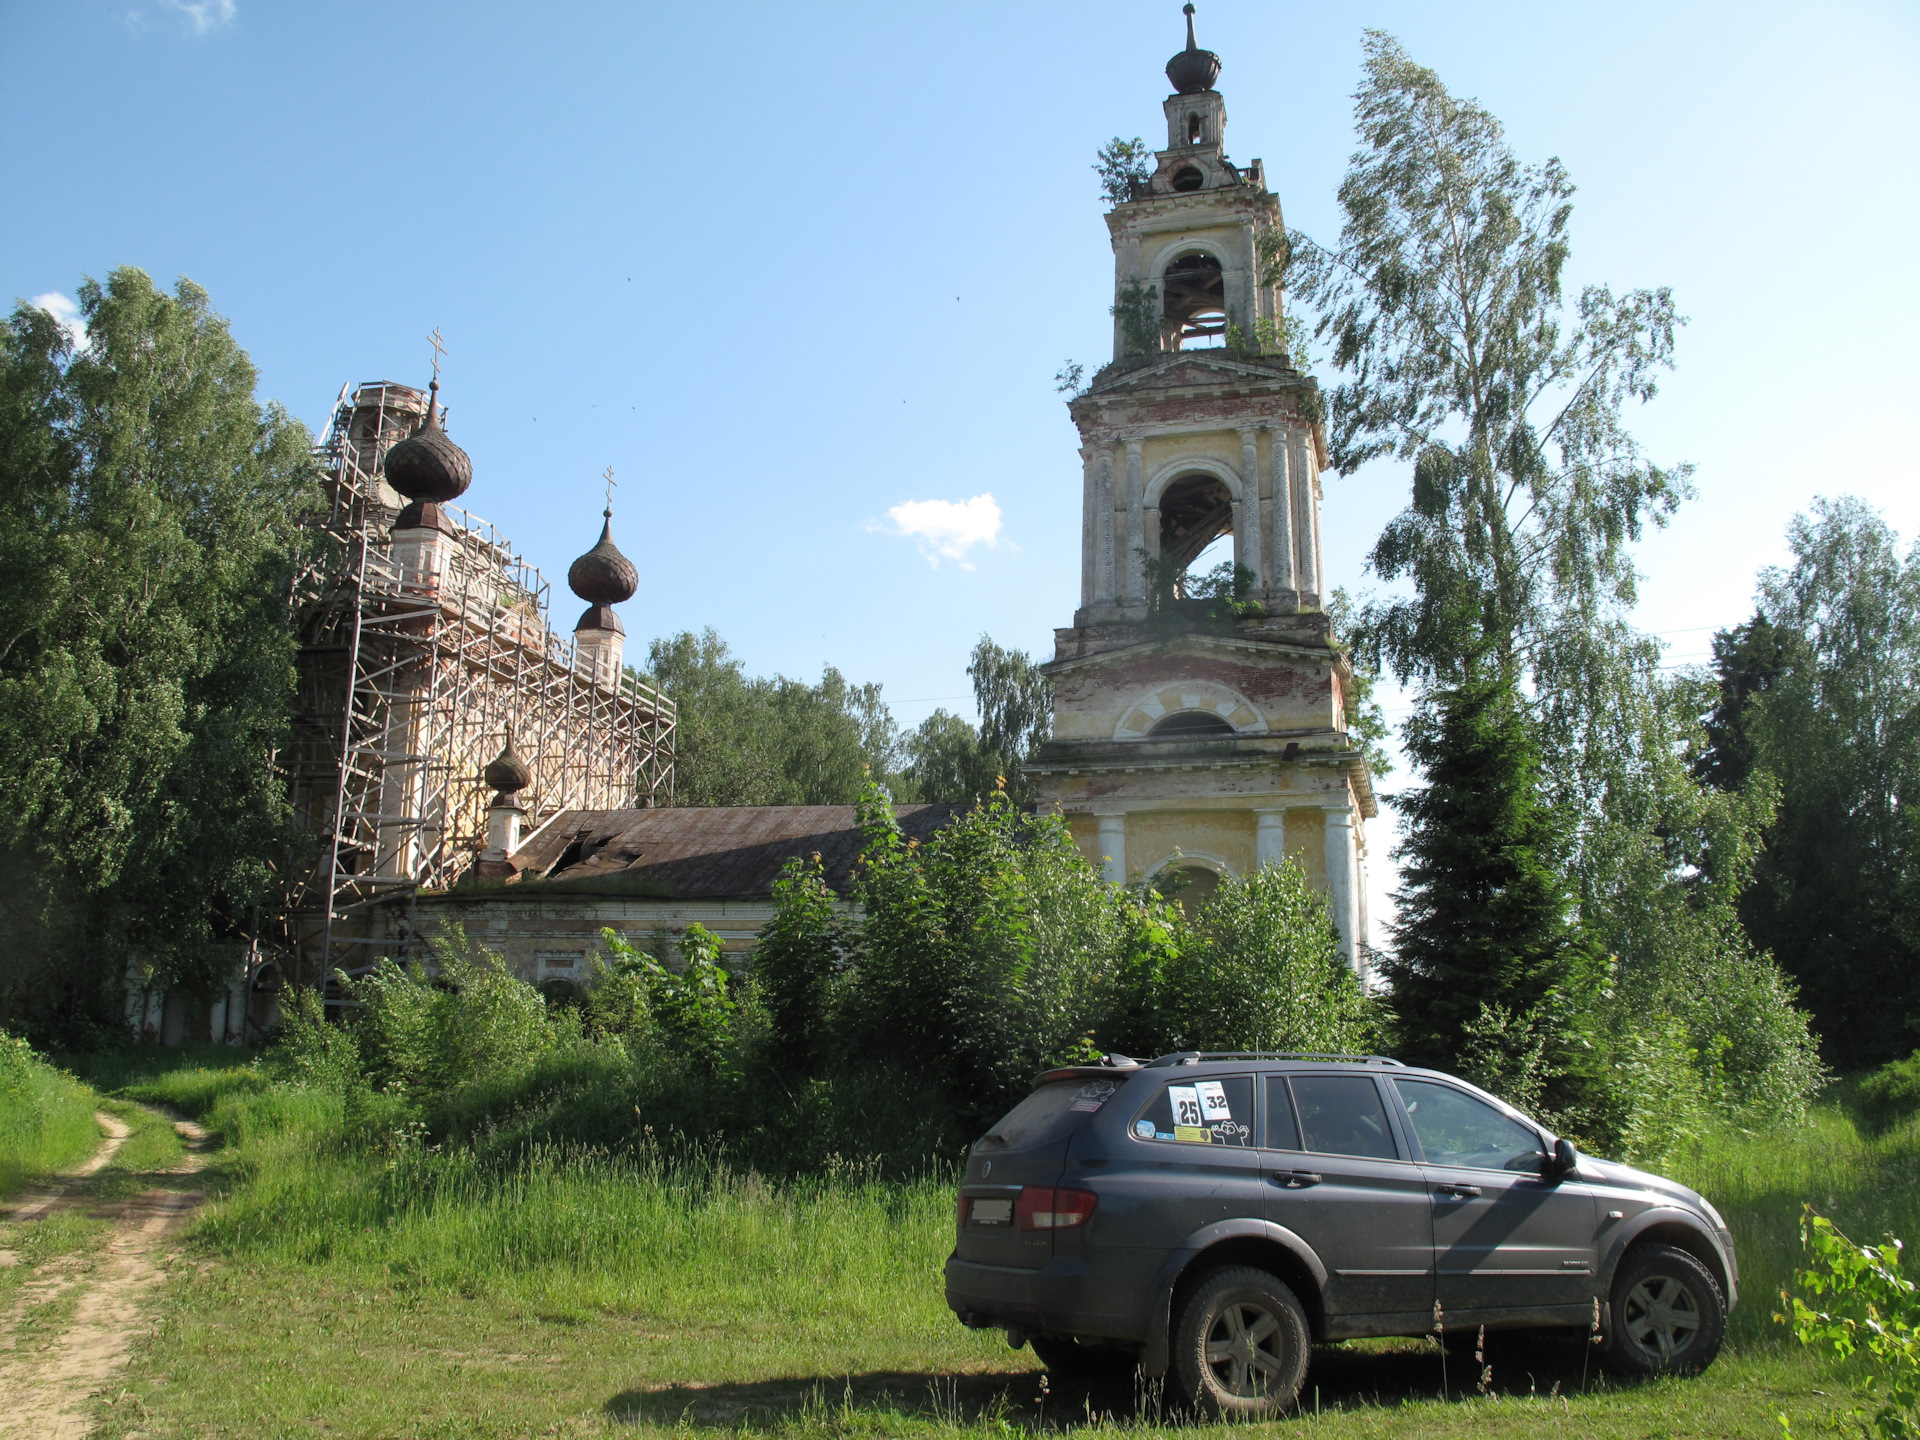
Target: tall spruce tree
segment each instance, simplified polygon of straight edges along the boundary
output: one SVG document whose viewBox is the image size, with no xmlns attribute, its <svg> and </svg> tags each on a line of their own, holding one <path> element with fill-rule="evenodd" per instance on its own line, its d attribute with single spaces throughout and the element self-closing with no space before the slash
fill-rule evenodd
<svg viewBox="0 0 1920 1440">
<path fill-rule="evenodd" d="M 1396 797 L 1406 820 L 1406 837 L 1395 853 L 1401 867 L 1393 954 L 1383 962 L 1401 1052 L 1408 1060 L 1445 1067 L 1455 1064 L 1468 1030 L 1482 1020 L 1483 1007 L 1496 1005 L 1514 1017 L 1529 1014 L 1588 957 L 1588 947 L 1572 915 L 1572 901 L 1554 861 L 1561 837 L 1541 794 L 1540 755 L 1511 672 L 1491 659 L 1467 663 L 1459 684 L 1430 690 L 1406 728 L 1406 751 L 1427 778 L 1427 785 Z"/>
</svg>

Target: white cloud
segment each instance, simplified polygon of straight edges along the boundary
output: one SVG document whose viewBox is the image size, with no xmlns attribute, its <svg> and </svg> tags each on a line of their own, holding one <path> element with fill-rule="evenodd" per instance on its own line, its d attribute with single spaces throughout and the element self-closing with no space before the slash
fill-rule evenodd
<svg viewBox="0 0 1920 1440">
<path fill-rule="evenodd" d="M 965 569 L 973 569 L 967 554 L 978 544 L 997 549 L 1003 512 L 989 492 L 962 501 L 926 500 L 903 502 L 887 511 L 889 526 L 876 522 L 867 527 L 915 539 L 924 555 L 936 569 L 942 557 L 955 562 Z"/>
<path fill-rule="evenodd" d="M 76 350 L 86 346 L 88 338 L 87 331 L 76 302 L 66 295 L 55 292 L 32 297 L 29 304 L 46 312 L 68 333 Z"/>
<path fill-rule="evenodd" d="M 187 27 L 193 34 L 204 35 L 230 22 L 236 14 L 236 0 L 160 0 L 163 4 L 179 13 Z"/>
</svg>

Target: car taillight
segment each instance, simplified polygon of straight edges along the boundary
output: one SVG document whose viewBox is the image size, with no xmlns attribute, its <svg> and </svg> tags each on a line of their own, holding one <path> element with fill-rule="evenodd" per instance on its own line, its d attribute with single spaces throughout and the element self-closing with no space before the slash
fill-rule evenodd
<svg viewBox="0 0 1920 1440">
<path fill-rule="evenodd" d="M 1093 1192 L 1065 1187 L 1028 1186 L 1021 1191 L 1015 1209 L 1018 1227 L 1025 1231 L 1067 1228 L 1083 1224 L 1095 1210 L 1098 1198 Z"/>
<path fill-rule="evenodd" d="M 958 1196 L 956 1200 L 956 1221 L 957 1227 L 964 1228 L 967 1218 L 968 1202 L 965 1196 Z"/>
</svg>

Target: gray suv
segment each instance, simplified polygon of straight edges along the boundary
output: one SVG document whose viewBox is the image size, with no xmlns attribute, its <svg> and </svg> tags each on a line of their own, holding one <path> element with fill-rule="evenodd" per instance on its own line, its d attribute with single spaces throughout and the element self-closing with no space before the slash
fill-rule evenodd
<svg viewBox="0 0 1920 1440">
<path fill-rule="evenodd" d="M 1504 1103 L 1458 1079 L 1377 1056 L 1187 1053 L 1140 1063 L 1122 1056 L 1041 1074 L 1029 1095 L 972 1147 L 958 1194 L 956 1246 L 945 1268 L 947 1303 L 968 1327 L 1000 1327 L 1058 1372 L 1139 1366 L 1204 1413 L 1250 1419 L 1286 1410 L 1301 1390 L 1312 1342 L 1472 1330 L 1599 1326 L 1611 1366 L 1630 1375 L 1698 1373 L 1716 1356 L 1738 1288 L 1732 1237 L 1705 1198 L 1664 1178 L 1581 1154 Z"/>
</svg>

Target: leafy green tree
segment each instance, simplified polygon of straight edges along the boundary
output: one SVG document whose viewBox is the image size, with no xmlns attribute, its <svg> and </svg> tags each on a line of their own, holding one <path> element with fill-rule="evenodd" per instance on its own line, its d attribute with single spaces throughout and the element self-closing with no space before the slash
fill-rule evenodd
<svg viewBox="0 0 1920 1440">
<path fill-rule="evenodd" d="M 1319 329 L 1344 377 L 1331 394 L 1331 463 L 1345 473 L 1384 455 L 1413 461 L 1411 502 L 1380 536 L 1369 563 L 1384 580 L 1410 579 L 1412 594 L 1375 602 L 1363 615 L 1362 637 L 1404 679 L 1452 679 L 1468 658 L 1486 654 L 1550 685 L 1573 684 L 1635 593 L 1628 545 L 1649 521 L 1660 523 L 1687 492 L 1688 467 L 1662 468 L 1644 459 L 1621 417 L 1625 402 L 1653 398 L 1658 371 L 1670 367 L 1677 318 L 1669 291 L 1585 288 L 1569 316 L 1562 288 L 1573 187 L 1558 160 L 1526 166 L 1513 157 L 1498 121 L 1476 103 L 1455 97 L 1389 35 L 1369 30 L 1355 113 L 1362 143 L 1338 192 L 1345 220 L 1338 247 L 1326 248 L 1297 233 L 1268 245 L 1268 272 L 1320 312 Z"/>
<path fill-rule="evenodd" d="M 1031 788 L 1022 776 L 1025 761 L 1050 733 L 1052 716 L 1051 685 L 1040 668 L 1025 652 L 1003 648 L 983 634 L 971 654 L 968 670 L 982 722 L 980 730 L 944 709 L 937 710 L 902 743 L 907 759 L 897 790 L 899 798 L 940 803 L 964 803 L 983 800 L 1003 788 L 1018 801 L 1031 799 Z"/>
<path fill-rule="evenodd" d="M 958 803 L 993 793 L 1002 770 L 997 758 L 984 751 L 974 725 L 940 707 L 907 736 L 903 744 L 907 758 L 897 799 L 907 801 Z"/>
<path fill-rule="evenodd" d="M 255 402 L 256 373 L 201 289 L 183 279 L 169 297 L 136 268 L 79 289 L 88 342 L 78 352 L 48 314 L 20 305 L 0 334 L 0 626 L 0 779 L 10 798 L 0 822 L 0 859 L 8 877 L 0 907 L 15 959 L 0 982 L 0 1015 L 75 1039 L 116 1018 L 116 988 L 131 955 L 164 980 L 205 992 L 225 983 L 258 906 L 270 900 L 290 836 L 288 807 L 270 759 L 285 737 L 294 677 L 287 599 L 299 542 L 298 518 L 315 497 L 308 432 L 276 407 Z"/>
<path fill-rule="evenodd" d="M 652 642 L 648 664 L 654 679 L 678 706 L 676 777 L 678 803 L 690 805 L 852 804 L 859 795 L 866 775 L 891 776 L 901 761 L 899 735 L 877 684 L 851 685 L 838 670 L 827 666 L 817 686 L 784 677 L 749 677 L 722 638 L 710 628 L 697 636 L 688 631 Z"/>
<path fill-rule="evenodd" d="M 1393 952 L 1382 964 L 1403 1054 L 1421 1064 L 1452 1065 L 1485 1005 L 1526 1015 L 1592 962 L 1555 860 L 1563 839 L 1541 794 L 1539 754 L 1514 679 L 1496 661 L 1472 664 L 1457 685 L 1430 689 L 1406 729 L 1406 749 L 1428 783 L 1397 797 L 1407 829 L 1396 854 L 1401 867 Z"/>
<path fill-rule="evenodd" d="M 1151 148 L 1138 136 L 1130 140 L 1115 137 L 1099 148 L 1094 168 L 1100 179 L 1103 197 L 1109 205 L 1119 205 L 1144 196 L 1156 166 Z"/>
<path fill-rule="evenodd" d="M 1166 966 L 1164 1003 L 1179 1046 L 1197 1049 L 1245 1049 L 1349 1052 L 1370 1050 L 1377 1041 L 1377 1010 L 1342 957 L 1324 896 L 1310 888 L 1296 864 L 1291 861 L 1223 879 L 1193 921 L 1182 925 L 1176 955 Z"/>
<path fill-rule="evenodd" d="M 804 1078 L 820 1073 L 833 1050 L 830 1031 L 835 986 L 844 964 L 844 926 L 836 897 L 827 886 L 818 854 L 806 860 L 796 858 L 788 862 L 773 887 L 774 913 L 755 946 L 752 959 L 753 981 L 769 1020 L 768 1058 L 784 1071 Z"/>
<path fill-rule="evenodd" d="M 1757 640 L 1754 627 L 1723 637 L 1719 703 L 1712 718 L 1732 755 L 1750 747 L 1749 765 L 1777 782 L 1780 807 L 1740 911 L 1756 944 L 1772 950 L 1798 982 L 1833 1064 L 1860 1069 L 1905 1055 L 1920 1041 L 1920 840 L 1913 818 L 1920 800 L 1920 550 L 1900 556 L 1897 538 L 1874 510 L 1856 499 L 1822 500 L 1788 527 L 1793 565 L 1764 571 L 1759 584 L 1762 615 L 1770 617 L 1772 636 Z"/>
</svg>

